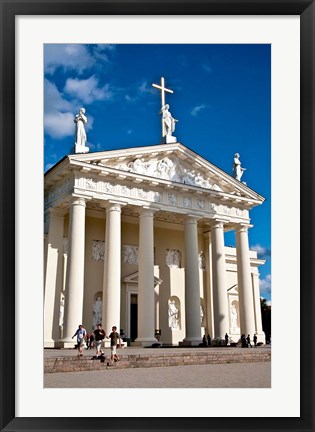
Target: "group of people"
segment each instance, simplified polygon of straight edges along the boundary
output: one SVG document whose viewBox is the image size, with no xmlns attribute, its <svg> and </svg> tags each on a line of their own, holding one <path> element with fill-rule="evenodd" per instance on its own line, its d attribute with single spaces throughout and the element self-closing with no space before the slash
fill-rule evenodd
<svg viewBox="0 0 315 432">
<path fill-rule="evenodd" d="M 251 339 L 249 333 L 246 338 L 245 334 L 242 334 L 241 336 L 241 340 L 242 348 L 246 348 L 251 347 L 252 349 Z M 253 339 L 254 347 L 257 347 L 257 336 L 258 335 L 254 334 Z"/>
<path fill-rule="evenodd" d="M 211 347 L 212 345 L 212 341 L 210 336 L 209 333 L 206 337 L 206 335 L 203 336 L 202 343 L 201 342 L 200 346 L 207 347 Z"/>
<path fill-rule="evenodd" d="M 81 324 L 79 326 L 72 338 L 77 337 L 77 346 L 78 352 L 77 356 L 83 356 L 83 351 L 84 341 L 88 339 L 87 348 L 90 349 L 94 346 L 94 340 L 95 342 L 96 352 L 95 359 L 99 359 L 104 358 L 104 353 L 102 350 L 102 343 L 105 338 L 110 339 L 111 354 L 109 366 L 120 360 L 116 352 L 117 346 L 123 346 L 120 334 L 117 331 L 117 327 L 115 326 L 112 327 L 112 332 L 107 336 L 103 328 L 101 323 L 99 323 L 93 333 L 88 336 L 86 331 Z"/>
</svg>

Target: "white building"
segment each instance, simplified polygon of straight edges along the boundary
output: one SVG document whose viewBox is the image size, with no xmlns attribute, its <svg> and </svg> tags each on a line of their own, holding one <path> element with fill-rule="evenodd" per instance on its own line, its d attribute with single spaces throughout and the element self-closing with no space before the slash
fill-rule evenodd
<svg viewBox="0 0 315 432">
<path fill-rule="evenodd" d="M 45 347 L 61 346 L 73 347 L 72 336 L 80 323 L 90 332 L 101 318 L 106 333 L 115 325 L 123 330 L 130 339 L 145 347 L 155 342 L 156 329 L 160 330 L 163 344 L 176 344 L 199 345 L 203 334 L 222 338 L 227 332 L 236 342 L 242 333 L 258 336 L 258 341 L 265 342 L 261 318 L 258 267 L 265 262 L 257 258 L 256 252 L 249 251 L 248 234 L 250 226 L 249 210 L 263 203 L 264 198 L 242 183 L 210 163 L 179 142 L 167 144 L 67 156 L 45 174 L 45 292 L 44 313 Z M 224 246 L 224 231 L 235 230 L 237 248 L 229 248 Z"/>
</svg>

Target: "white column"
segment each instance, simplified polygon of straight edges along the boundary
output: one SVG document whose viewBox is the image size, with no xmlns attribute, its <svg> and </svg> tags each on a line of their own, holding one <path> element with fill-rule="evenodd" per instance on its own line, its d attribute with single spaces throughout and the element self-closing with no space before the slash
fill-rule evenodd
<svg viewBox="0 0 315 432">
<path fill-rule="evenodd" d="M 211 228 L 212 248 L 212 260 L 213 282 L 213 299 L 214 321 L 214 336 L 224 338 L 225 333 L 229 333 L 228 304 L 227 294 L 226 273 L 225 251 L 224 242 L 224 226 L 222 222 L 218 222 Z"/>
<path fill-rule="evenodd" d="M 63 334 L 63 345 L 72 344 L 68 346 L 73 346 L 75 342 L 71 338 L 80 324 L 85 325 L 82 321 L 83 317 L 84 274 L 85 236 L 85 212 L 86 204 L 84 198 L 74 198 L 70 206 L 70 215 L 68 241 L 68 256 L 65 301 L 65 308 Z"/>
<path fill-rule="evenodd" d="M 263 331 L 262 325 L 261 306 L 260 299 L 259 278 L 259 273 L 254 272 L 256 273 L 252 273 L 252 283 L 254 296 L 255 318 L 255 327 L 258 338 L 258 342 L 261 342 L 265 343 L 265 334 Z"/>
<path fill-rule="evenodd" d="M 241 334 L 250 335 L 251 340 L 255 331 L 255 326 L 254 305 L 252 284 L 251 275 L 249 250 L 248 235 L 248 226 L 241 226 L 236 231 L 237 262 L 238 287 L 239 297 L 240 324 Z"/>
<path fill-rule="evenodd" d="M 109 335 L 113 326 L 116 326 L 119 332 L 120 326 L 120 313 L 121 291 L 121 205 L 117 203 L 109 203 L 106 209 L 105 251 L 104 260 L 103 296 L 102 317 L 102 325 L 107 335 Z"/>
<path fill-rule="evenodd" d="M 155 327 L 154 329 L 155 318 L 154 313 L 155 309 L 154 300 L 154 223 L 153 221 L 154 211 L 147 209 L 143 209 L 139 218 L 139 258 L 138 295 L 138 336 L 136 340 L 137 343 L 143 346 L 149 346 L 158 341 L 154 336 Z"/>
<path fill-rule="evenodd" d="M 50 221 L 47 241 L 46 258 L 45 283 L 44 304 L 44 347 L 55 347 L 55 341 L 60 339 L 59 322 L 60 302 L 62 286 L 62 270 L 63 244 L 64 222 L 64 212 L 51 208 L 49 217 Z"/>
<path fill-rule="evenodd" d="M 195 217 L 187 216 L 184 222 L 185 257 L 185 312 L 186 332 L 186 336 L 183 343 L 187 345 L 198 345 L 201 341 L 200 303 L 200 286 L 199 273 L 198 250 L 198 241 L 197 220 Z"/>
<path fill-rule="evenodd" d="M 211 231 L 204 233 L 205 259 L 206 283 L 206 306 L 207 320 L 206 337 L 208 333 L 213 339 L 214 335 L 213 310 L 213 293 L 212 270 L 212 260 L 211 235 Z"/>
</svg>

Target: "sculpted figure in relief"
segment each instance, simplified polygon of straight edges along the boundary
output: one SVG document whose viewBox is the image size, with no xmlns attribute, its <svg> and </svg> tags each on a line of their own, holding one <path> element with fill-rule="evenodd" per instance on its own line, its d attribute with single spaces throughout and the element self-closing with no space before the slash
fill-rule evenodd
<svg viewBox="0 0 315 432">
<path fill-rule="evenodd" d="M 241 167 L 240 156 L 237 152 L 234 156 L 233 167 L 233 172 L 232 174 L 234 178 L 240 181 L 243 174 L 243 172 L 247 169 Z"/>
<path fill-rule="evenodd" d="M 132 264 L 137 264 L 138 262 L 138 247 L 132 246 L 124 246 L 123 249 L 123 260 L 125 263 Z"/>
<path fill-rule="evenodd" d="M 166 255 L 166 265 L 170 267 L 180 268 L 180 251 L 178 250 L 168 249 Z"/>
<path fill-rule="evenodd" d="M 235 305 L 232 305 L 231 312 L 231 325 L 232 329 L 234 329 L 238 328 L 237 320 L 238 316 Z"/>
<path fill-rule="evenodd" d="M 168 314 L 169 318 L 169 327 L 173 329 L 178 329 L 179 327 L 178 312 L 180 311 L 176 308 L 175 301 L 170 299 L 169 304 Z"/>
<path fill-rule="evenodd" d="M 169 111 L 169 106 L 170 105 L 166 104 L 161 108 L 160 114 L 162 114 L 163 121 L 165 125 L 166 135 L 167 135 L 171 136 L 172 134 L 175 130 L 175 124 L 178 120 L 173 118 L 170 112 Z"/>
<path fill-rule="evenodd" d="M 85 125 L 87 122 L 87 117 L 85 116 L 85 112 L 86 112 L 84 108 L 80 108 L 79 113 L 75 117 L 74 121 L 76 125 L 76 144 L 80 146 L 85 146 L 85 145 L 87 138 L 85 130 Z"/>
<path fill-rule="evenodd" d="M 105 242 L 100 240 L 94 240 L 92 246 L 92 259 L 96 261 L 103 261 L 104 259 Z"/>
<path fill-rule="evenodd" d="M 97 297 L 96 301 L 94 302 L 93 309 L 93 328 L 96 328 L 97 324 L 102 323 L 102 301 L 100 297 Z"/>
</svg>

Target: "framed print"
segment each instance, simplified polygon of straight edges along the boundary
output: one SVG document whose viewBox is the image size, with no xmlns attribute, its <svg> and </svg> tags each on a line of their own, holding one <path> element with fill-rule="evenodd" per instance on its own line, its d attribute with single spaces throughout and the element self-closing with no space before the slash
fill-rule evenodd
<svg viewBox="0 0 315 432">
<path fill-rule="evenodd" d="M 1 353 L 1 430 L 87 430 L 219 430 L 314 430 L 314 342 L 314 306 L 313 295 L 314 273 L 314 91 L 315 7 L 313 1 L 211 1 L 109 1 L 19 2 L 4 0 L 1 4 L 1 236 L 1 319 L 3 334 Z M 43 320 L 43 288 L 45 251 L 43 247 L 43 171 L 49 171 L 52 160 L 45 160 L 44 147 L 50 145 L 43 132 L 45 127 L 61 135 L 61 123 L 56 117 L 44 118 L 44 80 L 45 44 L 146 44 L 147 51 L 154 45 L 239 44 L 269 47 L 271 54 L 271 198 L 273 301 L 272 388 L 135 388 L 49 388 L 45 386 L 42 349 L 44 337 Z M 69 73 L 64 92 L 80 91 L 84 102 L 108 98 L 112 89 L 89 82 L 78 90 L 79 80 Z M 132 266 L 138 259 L 138 251 L 132 239 L 122 247 L 126 264 Z M 131 313 L 135 293 L 133 279 L 139 277 L 131 272 L 126 279 L 126 308 Z M 188 181 L 183 204 L 186 210 L 195 204 L 201 212 L 206 204 L 201 195 L 188 196 L 190 185 Z M 181 254 L 178 247 L 166 250 L 166 266 L 181 268 Z M 156 65 L 158 76 L 166 63 L 175 70 L 179 68 L 179 58 L 162 55 Z M 104 258 L 101 241 L 91 238 L 93 265 Z M 67 105 L 63 96 L 51 84 L 49 88 L 52 103 Z M 190 107 L 191 120 L 211 104 L 206 101 Z M 178 313 L 181 302 L 179 294 L 169 297 L 169 306 Z M 138 103 L 137 95 L 125 92 L 122 98 L 131 107 Z M 159 174 L 163 182 L 172 162 L 163 158 L 165 166 L 159 165 Z M 168 319 L 172 334 L 179 330 L 180 322 L 177 315 Z M 77 67 L 92 60 L 84 49 L 77 58 Z M 135 119 L 132 126 L 123 126 L 125 135 L 130 136 L 140 126 Z M 176 193 L 169 193 L 163 203 L 178 206 Z M 120 117 L 116 124 L 110 116 L 104 120 L 104 128 L 108 127 L 107 119 L 117 131 L 123 121 Z M 212 74 L 210 63 L 206 59 L 200 63 L 204 73 Z M 203 322 L 206 311 L 205 304 L 198 304 L 199 319 Z M 81 109 L 79 114 L 93 123 L 93 115 Z M 145 200 L 146 189 L 139 186 L 137 198 Z M 97 51 L 97 55 L 109 66 L 107 53 Z M 166 138 L 168 127 L 176 128 L 162 122 L 162 136 Z M 46 67 L 61 75 L 53 61 Z M 110 184 L 105 182 L 101 193 L 109 193 Z M 231 306 L 238 293 L 230 289 Z M 81 156 L 80 163 L 85 174 L 89 171 Z M 140 168 L 133 167 L 132 175 L 141 176 Z M 247 51 L 251 61 L 258 62 L 252 51 Z M 260 65 L 256 63 L 253 74 L 256 80 Z M 130 334 L 132 321 L 129 316 L 126 329 Z M 155 90 L 167 87 L 161 79 Z M 117 80 L 116 91 L 121 95 L 123 91 Z M 95 310 L 102 297 L 95 295 Z M 249 117 L 246 127 L 255 129 Z M 194 172 L 194 181 L 200 180 L 200 173 Z M 222 210 L 222 218 L 228 218 L 228 210 Z M 140 91 L 151 93 L 147 86 L 142 86 Z M 125 116 L 123 104 L 117 114 Z M 176 130 L 186 126 L 179 120 Z M 94 412 L 97 404 L 102 406 L 101 412 Z M 239 156 L 235 153 L 234 164 L 239 163 Z M 124 164 L 124 158 L 118 155 L 119 163 Z M 63 158 L 56 152 L 56 162 Z M 93 174 L 88 187 L 93 188 Z M 126 186 L 123 194 L 131 193 Z M 160 279 L 154 274 L 157 285 Z M 136 178 L 135 185 L 142 182 Z"/>
</svg>

